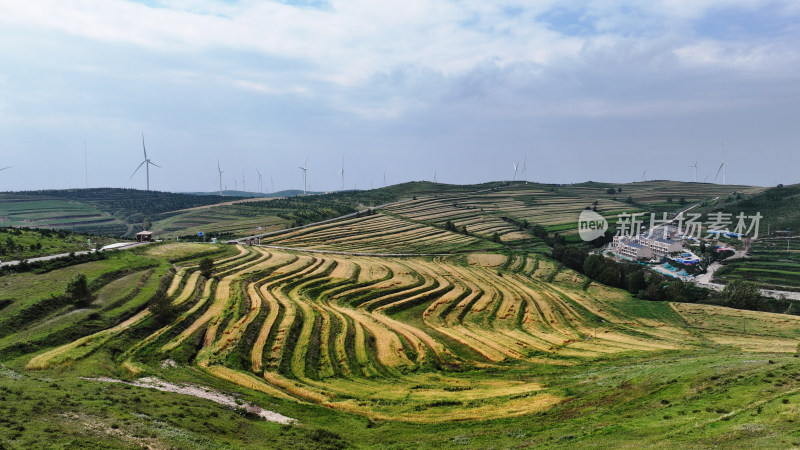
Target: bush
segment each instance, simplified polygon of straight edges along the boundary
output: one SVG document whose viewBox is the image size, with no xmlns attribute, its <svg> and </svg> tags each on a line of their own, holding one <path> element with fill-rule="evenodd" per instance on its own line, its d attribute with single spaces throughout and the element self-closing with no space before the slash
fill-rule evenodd
<svg viewBox="0 0 800 450">
<path fill-rule="evenodd" d="M 761 297 L 760 289 L 756 283 L 742 280 L 733 280 L 722 291 L 721 296 L 726 306 L 742 309 L 747 309 L 754 310 L 758 308 Z"/>
<path fill-rule="evenodd" d="M 201 260 L 199 264 L 199 268 L 202 275 L 206 278 L 211 278 L 214 266 L 213 259 L 206 257 Z"/>
<path fill-rule="evenodd" d="M 88 284 L 87 279 L 85 274 L 79 272 L 69 283 L 65 291 L 65 297 L 67 297 L 72 304 L 83 306 L 90 304 L 94 299 Z"/>
</svg>

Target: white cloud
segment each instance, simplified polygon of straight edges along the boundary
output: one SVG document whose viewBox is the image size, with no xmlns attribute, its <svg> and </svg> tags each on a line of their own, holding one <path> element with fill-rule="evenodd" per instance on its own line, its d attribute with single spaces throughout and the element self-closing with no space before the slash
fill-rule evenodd
<svg viewBox="0 0 800 450">
<path fill-rule="evenodd" d="M 731 123 L 755 111 L 769 110 L 768 103 L 796 99 L 800 61 L 795 43 L 800 39 L 800 29 L 787 24 L 765 33 L 714 33 L 702 27 L 705 19 L 725 20 L 726 12 L 761 18 L 767 25 L 779 17 L 791 25 L 800 13 L 797 1 L 749 0 L 662 0 L 647 2 L 624 0 L 527 1 L 433 0 L 333 0 L 319 7 L 297 6 L 278 1 L 246 0 L 232 3 L 220 1 L 165 0 L 155 7 L 124 0 L 0 0 L 0 77 L 1 121 L 0 132 L 28 126 L 31 135 L 18 134 L 18 143 L 30 142 L 29 137 L 51 132 L 69 136 L 76 124 L 91 129 L 93 123 L 135 134 L 140 127 L 159 128 L 177 141 L 191 134 L 195 148 L 251 148 L 249 142 L 268 136 L 271 143 L 307 149 L 318 146 L 334 153 L 372 135 L 365 148 L 385 148 L 377 143 L 383 139 L 433 153 L 433 144 L 463 146 L 466 136 L 511 146 L 541 132 L 555 139 L 576 134 L 574 121 L 585 127 L 603 120 L 618 120 L 607 128 L 625 134 L 627 121 L 648 120 L 656 135 L 662 123 L 685 118 L 688 129 L 701 122 L 709 130 L 717 130 L 716 116 L 739 114 Z"/>
</svg>

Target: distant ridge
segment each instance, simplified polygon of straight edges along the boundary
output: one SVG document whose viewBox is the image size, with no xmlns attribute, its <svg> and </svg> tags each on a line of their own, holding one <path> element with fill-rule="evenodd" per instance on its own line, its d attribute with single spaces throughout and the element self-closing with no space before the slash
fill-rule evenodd
<svg viewBox="0 0 800 450">
<path fill-rule="evenodd" d="M 234 190 L 222 190 L 222 197 L 251 198 L 271 198 L 292 197 L 304 194 L 302 190 L 284 190 L 271 193 L 262 193 Z M 212 192 L 187 192 L 182 194 L 201 196 L 215 196 L 219 197 L 219 191 L 214 191 Z M 323 194 L 326 192 L 320 192 L 308 191 L 307 195 L 316 195 Z"/>
</svg>

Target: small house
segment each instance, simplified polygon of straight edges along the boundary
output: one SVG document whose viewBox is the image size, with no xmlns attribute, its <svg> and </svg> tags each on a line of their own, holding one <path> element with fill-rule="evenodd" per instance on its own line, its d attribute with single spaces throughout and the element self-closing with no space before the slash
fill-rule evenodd
<svg viewBox="0 0 800 450">
<path fill-rule="evenodd" d="M 135 235 L 136 237 L 136 241 L 139 242 L 152 242 L 153 233 L 150 231 L 141 231 Z"/>
</svg>

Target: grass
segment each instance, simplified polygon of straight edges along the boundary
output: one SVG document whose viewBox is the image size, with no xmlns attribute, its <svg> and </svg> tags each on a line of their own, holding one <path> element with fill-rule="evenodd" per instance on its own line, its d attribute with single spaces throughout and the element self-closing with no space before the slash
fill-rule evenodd
<svg viewBox="0 0 800 450">
<path fill-rule="evenodd" d="M 728 261 L 722 269 L 715 273 L 715 277 L 728 281 L 739 279 L 755 282 L 765 288 L 784 290 L 800 290 L 800 241 L 793 239 L 762 238 L 753 242 L 750 249 L 752 256 L 747 258 Z"/>
<path fill-rule="evenodd" d="M 182 281 L 171 281 L 175 304 L 186 312 L 166 327 L 155 326 L 144 316 L 137 316 L 111 329 L 45 353 L 28 362 L 28 368 L 59 368 L 69 361 L 78 362 L 107 347 L 124 348 L 126 333 L 143 333 L 140 344 L 124 354 L 127 362 L 146 371 L 169 354 L 181 354 L 180 360 L 239 384 L 242 376 L 260 376 L 266 390 L 300 401 L 320 404 L 345 413 L 354 413 L 376 420 L 397 420 L 423 423 L 521 416 L 552 408 L 570 398 L 547 388 L 519 391 L 517 371 L 533 370 L 540 365 L 573 366 L 625 355 L 682 350 L 695 351 L 713 345 L 735 346 L 752 351 L 775 350 L 794 351 L 798 321 L 789 316 L 774 327 L 737 331 L 729 327 L 734 318 L 689 325 L 692 311 L 670 308 L 669 304 L 642 302 L 620 291 L 594 285 L 584 290 L 585 280 L 570 271 L 548 272 L 544 263 L 516 257 L 498 259 L 486 255 L 450 263 L 446 258 L 394 260 L 387 258 L 345 257 L 348 264 L 360 266 L 349 278 L 330 277 L 339 263 L 336 256 L 299 255 L 296 259 L 284 252 L 256 249 L 228 257 L 220 275 L 219 282 L 190 302 L 196 277 L 181 291 Z M 430 385 L 420 397 L 412 392 L 425 373 L 445 375 L 451 380 Z M 389 263 L 389 277 L 360 282 L 355 273 L 374 272 L 370 266 Z M 459 396 L 444 388 L 465 383 L 458 373 L 471 374 L 472 393 Z M 482 371 L 492 367 L 494 383 L 481 388 Z M 185 279 L 194 277 L 191 265 L 176 275 Z M 348 373 L 355 378 L 340 378 L 336 373 Z M 240 345 L 248 335 L 253 345 Z M 533 277 L 522 269 L 532 267 Z M 695 306 L 705 312 L 712 307 Z M 222 371 L 229 361 L 235 365 Z"/>
<path fill-rule="evenodd" d="M 453 256 L 391 258 L 286 251 L 264 248 L 165 243 L 124 254 L 137 269 L 106 278 L 118 262 L 98 261 L 86 265 L 99 298 L 92 310 L 106 326 L 58 343 L 0 353 L 0 405 L 10 411 L 0 423 L 0 445 L 41 447 L 44 435 L 66 445 L 213 447 L 299 446 L 311 448 L 546 447 L 674 446 L 777 447 L 800 445 L 796 424 L 800 394 L 800 319 L 793 316 L 741 311 L 713 306 L 640 301 L 621 291 L 594 283 L 534 252 L 470 252 Z M 273 243 L 340 250 L 458 249 L 459 239 L 470 238 L 482 245 L 486 238 L 442 231 L 428 206 L 449 211 L 453 201 L 503 205 L 491 213 L 519 219 L 549 196 L 577 199 L 568 208 L 579 208 L 587 195 L 563 187 L 490 185 L 487 192 L 466 197 L 465 189 L 447 189 L 390 211 L 277 235 Z M 79 376 L 108 376 L 128 380 L 150 375 L 174 383 L 193 383 L 230 393 L 242 400 L 299 420 L 297 427 L 278 426 L 195 398 L 85 380 Z M 5 337 L 12 340 L 46 335 L 50 322 L 66 329 L 89 317 L 64 307 Z M 159 286 L 166 286 L 175 314 L 158 318 L 141 302 Z M 211 280 L 198 275 L 197 258 L 210 254 L 216 261 Z M 32 290 L 34 274 L 19 274 L 9 292 Z M 489 221 L 492 234 L 515 222 Z M 645 200 L 659 206 L 655 186 Z M 42 420 L 28 426 L 23 420 L 33 414 Z M 21 311 L 13 302 L 0 313 Z M 515 224 L 506 235 L 523 232 Z M 24 369 L 33 360 L 39 371 Z M 51 294 L 42 286 L 39 296 Z"/>
<path fill-rule="evenodd" d="M 112 238 L 71 233 L 66 231 L 58 231 L 5 227 L 0 229 L 0 260 L 19 260 L 42 256 L 91 250 L 95 249 L 98 244 L 104 246 L 118 241 Z"/>
</svg>

